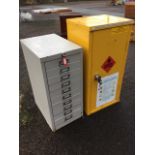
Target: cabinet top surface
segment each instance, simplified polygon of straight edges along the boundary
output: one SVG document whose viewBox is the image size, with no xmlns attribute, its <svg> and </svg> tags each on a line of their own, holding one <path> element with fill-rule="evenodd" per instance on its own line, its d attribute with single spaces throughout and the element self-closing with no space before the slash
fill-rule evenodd
<svg viewBox="0 0 155 155">
<path fill-rule="evenodd" d="M 65 39 L 55 34 L 51 34 L 47 35 L 44 35 L 30 38 L 22 39 L 21 38 L 21 43 L 24 45 L 33 53 L 38 57 L 41 58 L 43 58 L 58 54 L 64 53 L 75 50 L 80 49 L 81 49 L 81 47 L 72 42 Z"/>
<path fill-rule="evenodd" d="M 90 16 L 80 17 L 81 18 L 68 19 L 68 21 L 75 23 L 78 25 L 82 25 L 86 27 L 90 31 L 102 29 L 113 27 L 124 25 L 134 24 L 134 20 L 126 18 L 114 16 L 108 15 L 103 14 L 105 15 Z"/>
</svg>

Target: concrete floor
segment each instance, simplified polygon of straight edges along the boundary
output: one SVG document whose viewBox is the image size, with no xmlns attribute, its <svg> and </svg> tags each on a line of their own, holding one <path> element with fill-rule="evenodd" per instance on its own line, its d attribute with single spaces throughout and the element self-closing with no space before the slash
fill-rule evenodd
<svg viewBox="0 0 155 155">
<path fill-rule="evenodd" d="M 29 81 L 21 46 L 19 51 L 20 57 L 20 90 L 25 96 L 25 107 L 31 115 L 33 119 L 28 125 L 20 127 L 20 154 L 23 155 L 91 155 L 135 155 L 135 141 L 134 143 L 135 135 L 135 69 L 135 44 L 130 42 L 129 52 L 128 54 L 126 70 L 124 78 L 121 96 L 121 102 L 113 106 L 107 108 L 89 117 L 85 117 L 74 122 L 59 130 L 55 134 L 51 131 L 43 117 L 36 106 L 33 98 Z M 43 17 L 37 17 L 35 21 L 29 22 L 20 22 L 20 38 L 23 38 L 52 33 L 60 34 L 59 23 L 58 16 L 54 15 L 49 21 L 49 17 L 45 18 L 48 20 L 42 20 Z M 104 3 L 104 7 L 101 6 L 101 2 L 91 2 L 88 6 L 88 2 L 86 3 L 76 3 L 72 3 L 68 5 L 72 8 L 76 8 L 79 13 L 82 8 L 82 12 L 89 14 L 92 14 L 92 11 L 95 14 L 99 13 L 106 11 L 116 15 L 121 14 L 123 17 L 123 7 L 119 6 L 115 7 L 106 5 Z M 31 12 L 32 7 L 23 7 L 22 10 L 27 10 Z M 42 6 L 35 6 L 39 8 L 53 7 L 53 6 L 44 5 Z M 60 6 L 65 5 L 63 4 L 59 4 Z"/>
</svg>

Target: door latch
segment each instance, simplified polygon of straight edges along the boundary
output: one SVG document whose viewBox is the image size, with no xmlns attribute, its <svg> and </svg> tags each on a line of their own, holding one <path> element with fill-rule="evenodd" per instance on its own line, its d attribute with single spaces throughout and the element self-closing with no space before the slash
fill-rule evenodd
<svg viewBox="0 0 155 155">
<path fill-rule="evenodd" d="M 95 76 L 95 80 L 97 80 L 100 85 L 102 84 L 102 80 L 100 75 L 96 74 Z"/>
</svg>

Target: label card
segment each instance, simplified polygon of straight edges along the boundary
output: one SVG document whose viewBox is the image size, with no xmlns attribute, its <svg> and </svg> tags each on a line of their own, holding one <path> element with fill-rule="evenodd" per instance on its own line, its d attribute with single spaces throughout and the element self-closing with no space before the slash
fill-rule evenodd
<svg viewBox="0 0 155 155">
<path fill-rule="evenodd" d="M 103 77 L 101 78 L 102 82 L 102 84 L 99 84 L 98 82 L 97 91 L 97 96 L 96 107 L 98 107 L 111 101 L 115 99 L 117 89 L 118 75 L 120 74 L 116 73 L 113 73 L 115 74 L 112 74 L 108 76 Z"/>
</svg>

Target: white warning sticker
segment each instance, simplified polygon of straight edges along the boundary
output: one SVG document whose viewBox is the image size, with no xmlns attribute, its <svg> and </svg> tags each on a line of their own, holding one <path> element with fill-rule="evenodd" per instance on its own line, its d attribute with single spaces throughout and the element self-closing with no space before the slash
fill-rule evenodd
<svg viewBox="0 0 155 155">
<path fill-rule="evenodd" d="M 96 105 L 97 107 L 107 103 L 115 99 L 116 92 L 117 88 L 118 76 L 119 74 L 117 73 L 115 73 L 108 76 L 104 77 L 101 78 L 102 81 L 100 85 L 98 82 L 97 91 L 97 98 Z"/>
</svg>

